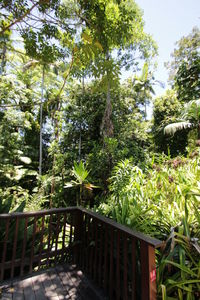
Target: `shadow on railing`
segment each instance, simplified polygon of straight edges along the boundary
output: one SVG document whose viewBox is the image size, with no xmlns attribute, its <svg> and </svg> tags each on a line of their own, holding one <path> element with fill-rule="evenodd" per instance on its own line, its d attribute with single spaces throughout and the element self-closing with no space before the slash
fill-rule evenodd
<svg viewBox="0 0 200 300">
<path fill-rule="evenodd" d="M 139 299 L 143 300 L 152 299 L 156 299 L 156 279 L 155 248 L 161 246 L 161 242 L 157 239 L 153 239 L 143 234 L 130 229 L 98 214 L 82 208 L 76 207 L 53 209 L 36 212 L 5 214 L 0 214 L 0 281 L 18 276 L 22 276 L 47 267 L 51 267 L 63 262 L 74 263 L 80 268 L 109 295 L 109 299 Z"/>
</svg>

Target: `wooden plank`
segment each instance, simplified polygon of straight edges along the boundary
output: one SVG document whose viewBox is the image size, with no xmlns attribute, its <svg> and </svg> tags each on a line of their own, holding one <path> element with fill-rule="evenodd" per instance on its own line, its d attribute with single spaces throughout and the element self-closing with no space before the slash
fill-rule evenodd
<svg viewBox="0 0 200 300">
<path fill-rule="evenodd" d="M 86 218 L 84 214 L 82 217 L 82 226 L 81 237 L 81 241 L 80 239 L 78 240 L 82 242 L 81 243 L 78 247 L 80 248 L 79 255 L 79 262 L 77 262 L 80 267 L 84 270 L 85 266 L 85 257 L 86 253 L 85 248 L 85 239 L 86 223 Z"/>
<path fill-rule="evenodd" d="M 115 287 L 116 293 L 116 299 L 119 300 L 120 300 L 121 295 L 120 276 L 121 272 L 120 271 L 120 231 L 117 231 L 117 248 L 116 265 L 116 289 Z"/>
<path fill-rule="evenodd" d="M 0 299 L 9 300 L 13 298 L 12 290 L 10 286 L 4 285 L 5 286 L 0 286 Z"/>
<path fill-rule="evenodd" d="M 86 247 L 86 272 L 89 273 L 89 264 L 91 249 L 90 243 L 91 241 L 91 223 L 90 225 L 91 220 L 89 216 L 88 218 L 88 223 L 87 232 Z"/>
<path fill-rule="evenodd" d="M 74 228 L 74 232 L 75 252 L 75 261 L 77 264 L 80 263 L 81 258 L 82 254 L 81 250 L 82 246 L 83 239 L 82 241 L 83 235 L 83 214 L 81 210 L 77 210 L 74 215 L 74 219 L 75 223 Z"/>
<path fill-rule="evenodd" d="M 36 299 L 39 300 L 46 300 L 47 298 L 45 294 L 45 290 L 41 282 L 40 275 L 35 275 L 37 276 L 32 276 L 31 279 L 32 284 Z"/>
<path fill-rule="evenodd" d="M 127 247 L 127 236 L 128 235 L 124 234 L 123 239 L 123 300 L 127 300 L 128 298 L 128 283 L 127 279 L 128 273 L 127 258 L 128 254 Z"/>
<path fill-rule="evenodd" d="M 89 273 L 92 278 L 93 278 L 94 262 L 94 257 L 95 241 L 95 228 L 94 219 L 92 219 L 91 222 L 91 235 L 90 250 L 89 266 Z"/>
<path fill-rule="evenodd" d="M 29 269 L 29 273 L 32 273 L 33 261 L 34 253 L 35 239 L 36 231 L 36 227 L 37 217 L 34 217 L 34 222 L 33 231 L 32 240 L 31 249 L 30 262 Z"/>
<path fill-rule="evenodd" d="M 57 267 L 56 268 L 57 272 L 63 285 L 69 296 L 69 298 L 70 300 L 73 295 L 81 296 L 77 294 L 77 288 L 78 282 L 72 280 L 71 275 L 72 270 L 66 269 L 68 268 L 63 269 L 63 267 L 59 267 L 61 266 Z"/>
<path fill-rule="evenodd" d="M 59 276 L 58 275 L 55 269 L 50 271 L 49 272 L 49 276 L 53 285 L 55 288 L 57 294 L 60 300 L 60 298 L 63 298 L 60 296 L 66 296 L 66 292 L 67 293 L 61 281 Z"/>
<path fill-rule="evenodd" d="M 57 261 L 57 257 L 58 245 L 58 241 L 60 229 L 60 222 L 61 214 L 59 213 L 57 217 L 56 228 L 56 232 L 55 247 L 55 262 Z"/>
<path fill-rule="evenodd" d="M 4 278 L 4 269 L 6 258 L 7 244 L 8 240 L 8 236 L 10 221 L 8 218 L 6 221 L 6 225 L 5 236 L 3 244 L 3 249 L 2 260 L 1 267 L 0 271 L 1 269 L 1 274 L 0 278 L 1 282 Z"/>
<path fill-rule="evenodd" d="M 97 265 L 98 251 L 99 251 L 98 246 L 98 224 L 95 219 L 95 248 L 94 263 L 94 271 L 93 278 L 96 282 L 97 278 Z"/>
<path fill-rule="evenodd" d="M 148 256 L 148 246 L 146 243 L 142 242 L 140 244 L 140 251 L 141 269 L 141 298 L 142 300 L 146 300 L 149 299 L 149 277 Z"/>
<path fill-rule="evenodd" d="M 113 284 L 114 286 L 113 278 L 114 280 L 113 271 L 113 249 L 114 235 L 114 231 L 112 227 L 110 229 L 110 245 L 109 249 L 110 253 L 110 259 L 109 276 L 109 296 L 111 300 L 113 299 Z"/>
<path fill-rule="evenodd" d="M 78 211 L 76 210 L 82 211 L 82 209 L 78 207 L 74 206 L 73 207 L 61 208 L 56 208 L 43 210 L 35 212 L 15 212 L 6 214 L 2 214 L 0 215 L 0 219 L 12 219 L 18 217 L 18 218 L 33 217 L 40 217 L 44 215 L 48 215 L 60 213 L 69 212 Z"/>
<path fill-rule="evenodd" d="M 70 235 L 69 244 L 71 247 L 72 241 L 73 230 L 72 223 L 72 215 L 71 217 L 70 230 Z"/>
<path fill-rule="evenodd" d="M 25 279 L 20 282 L 20 285 L 18 289 L 22 288 L 23 289 L 24 297 L 25 300 L 36 300 L 36 299 L 33 287 L 31 278 L 30 277 Z"/>
<path fill-rule="evenodd" d="M 47 258 L 47 264 L 49 267 L 50 263 L 50 257 L 51 247 L 51 243 L 52 227 L 52 215 L 50 215 L 48 229 L 48 243 Z"/>
<path fill-rule="evenodd" d="M 54 297 L 58 297 L 57 293 L 55 289 L 55 288 L 54 284 L 53 286 L 51 280 L 49 276 L 48 272 L 47 272 L 40 274 L 40 280 L 44 288 L 45 292 L 45 296 L 48 298 Z"/>
<path fill-rule="evenodd" d="M 13 296 L 13 299 L 16 300 L 23 300 L 24 298 L 24 294 L 23 287 L 21 282 L 17 280 L 13 280 L 12 283 L 11 288 Z"/>
<path fill-rule="evenodd" d="M 2 292 L 1 299 L 4 300 L 12 300 L 13 298 L 13 297 L 12 293 L 7 292 L 9 293 L 4 292 L 3 294 Z"/>
<path fill-rule="evenodd" d="M 25 218 L 24 229 L 24 235 L 22 249 L 21 263 L 20 270 L 20 276 L 22 276 L 24 271 L 24 262 L 26 249 L 27 237 L 27 231 L 28 221 L 28 217 Z"/>
<path fill-rule="evenodd" d="M 13 248 L 12 256 L 11 271 L 11 280 L 14 276 L 15 263 L 16 251 L 18 236 L 18 232 L 19 222 L 19 218 L 16 218 L 15 231 L 14 237 Z"/>
<path fill-rule="evenodd" d="M 17 290 L 17 291 L 13 293 L 13 298 L 11 299 L 16 300 L 24 300 L 24 296 L 23 291 L 21 291 Z"/>
<path fill-rule="evenodd" d="M 132 298 L 130 299 L 135 300 L 136 300 L 136 242 L 135 238 L 132 238 L 131 247 L 131 252 L 132 268 Z"/>
<path fill-rule="evenodd" d="M 38 269 L 40 269 L 41 265 L 42 252 L 43 248 L 43 244 L 44 230 L 44 225 L 45 217 L 43 214 L 42 219 L 42 224 L 40 239 L 39 255 L 39 257 Z"/>
<path fill-rule="evenodd" d="M 154 274 L 151 279 L 151 274 L 153 274 L 156 272 L 155 255 L 155 251 L 154 247 L 151 246 L 144 242 L 141 242 L 140 250 L 141 262 L 141 299 L 144 300 L 155 300 L 156 298 L 156 278 Z"/>
<path fill-rule="evenodd" d="M 100 237 L 99 244 L 99 251 L 98 249 L 99 257 L 98 273 L 98 284 L 100 288 L 102 285 L 102 263 L 103 247 L 103 224 L 101 223 L 99 223 L 99 228 L 100 234 L 99 239 Z"/>
<path fill-rule="evenodd" d="M 62 242 L 62 261 L 64 261 L 64 257 L 66 249 L 65 241 L 66 235 L 66 216 L 67 218 L 66 213 L 64 214 L 63 227 Z"/>
<path fill-rule="evenodd" d="M 152 300 L 156 299 L 157 292 L 156 285 L 156 267 L 155 252 L 155 248 L 149 245 L 148 246 L 148 255 L 149 261 L 148 266 L 149 264 L 149 271 L 150 279 L 149 277 L 150 293 L 150 300 Z"/>
<path fill-rule="evenodd" d="M 108 227 L 105 223 L 104 225 L 105 229 L 105 236 L 104 251 L 104 281 L 103 286 L 105 291 L 107 290 L 108 284 Z"/>
</svg>

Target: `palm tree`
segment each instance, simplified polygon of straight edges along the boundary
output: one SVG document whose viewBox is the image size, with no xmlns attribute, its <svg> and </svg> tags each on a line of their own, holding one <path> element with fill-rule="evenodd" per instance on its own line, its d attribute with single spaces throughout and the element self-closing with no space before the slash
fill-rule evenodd
<svg viewBox="0 0 200 300">
<path fill-rule="evenodd" d="M 84 189 L 93 190 L 91 189 L 96 188 L 98 187 L 94 185 L 89 182 L 88 179 L 89 172 L 82 161 L 81 161 L 78 163 L 74 162 L 74 165 L 72 169 L 72 176 L 75 177 L 76 180 L 71 180 L 70 182 L 66 183 L 65 188 L 69 188 L 77 186 L 79 186 L 79 195 L 77 198 L 77 206 L 82 205 L 82 198 Z"/>
<path fill-rule="evenodd" d="M 134 88 L 137 94 L 137 98 L 140 98 L 141 104 L 144 105 L 144 115 L 145 121 L 147 118 L 147 105 L 149 104 L 149 100 L 153 99 L 152 98 L 152 95 L 155 95 L 155 92 L 153 87 L 154 85 L 158 85 L 163 88 L 164 88 L 164 86 L 163 82 L 157 80 L 153 77 L 153 73 L 149 70 L 149 66 L 147 62 L 145 62 L 142 69 L 141 75 L 139 76 L 136 75 L 133 80 Z"/>
<path fill-rule="evenodd" d="M 170 125 L 165 126 L 164 130 L 164 134 L 169 135 L 173 135 L 178 131 L 185 129 L 189 129 L 191 130 L 196 128 L 198 133 L 198 139 L 200 139 L 200 99 L 196 100 L 193 100 L 185 104 L 183 112 L 181 118 L 179 122 L 168 124 Z"/>
</svg>

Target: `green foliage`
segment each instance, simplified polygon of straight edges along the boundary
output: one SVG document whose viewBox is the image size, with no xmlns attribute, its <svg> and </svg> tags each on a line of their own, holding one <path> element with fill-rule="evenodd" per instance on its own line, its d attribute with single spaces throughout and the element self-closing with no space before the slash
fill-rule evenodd
<svg viewBox="0 0 200 300">
<path fill-rule="evenodd" d="M 180 294 L 183 298 L 197 299 L 199 290 L 200 278 L 200 268 L 199 261 L 200 253 L 199 243 L 200 237 L 199 214 L 198 210 L 199 206 L 200 185 L 199 181 L 200 167 L 199 151 L 197 151 L 193 159 L 180 157 L 180 158 L 166 160 L 164 157 L 154 157 L 153 161 L 147 165 L 145 173 L 130 161 L 126 160 L 119 163 L 115 168 L 112 176 L 110 180 L 110 195 L 106 203 L 101 205 L 99 209 L 107 215 L 111 216 L 119 222 L 150 235 L 165 241 L 165 245 L 158 255 L 158 287 L 160 298 L 162 293 L 165 300 L 165 295 L 174 299 L 181 299 Z"/>
<path fill-rule="evenodd" d="M 97 86 L 99 81 L 94 84 L 86 86 L 83 94 L 81 87 L 73 88 L 71 95 L 71 101 L 66 107 L 64 114 L 65 124 L 61 141 L 61 150 L 66 165 L 72 167 L 74 160 L 82 159 L 87 161 L 92 179 L 99 185 L 106 187 L 108 178 L 113 165 L 119 160 L 128 157 L 133 157 L 137 163 L 143 160 L 146 155 L 146 149 L 149 145 L 149 139 L 147 129 L 149 123 L 143 123 L 143 113 L 140 109 L 140 104 L 136 100 L 133 88 L 132 83 L 125 84 L 116 90 L 111 90 L 111 94 L 113 101 L 113 116 L 112 120 L 114 127 L 114 136 L 111 138 L 106 138 L 103 142 L 100 133 L 100 127 L 106 101 L 106 94 L 103 92 L 99 92 Z"/>
<path fill-rule="evenodd" d="M 172 123 L 164 127 L 164 134 L 167 135 L 171 135 L 176 133 L 177 131 L 177 134 L 180 134 L 179 131 L 183 131 L 182 132 L 187 129 L 187 131 L 192 130 L 196 132 L 196 139 L 198 139 L 200 138 L 200 126 L 199 128 L 200 120 L 200 100 L 193 100 L 185 104 L 183 111 L 180 115 L 181 118 L 182 116 L 182 121 L 176 123 Z M 197 141 L 198 144 L 198 140 Z"/>
<path fill-rule="evenodd" d="M 180 157 L 166 161 L 164 156 L 155 155 L 153 161 L 148 162 L 149 152 L 152 147 L 151 135 L 153 134 L 156 151 L 169 153 L 173 156 L 185 152 L 187 141 L 187 131 L 175 132 L 173 137 L 164 137 L 163 128 L 170 123 L 185 120 L 184 124 L 176 126 L 186 127 L 189 122 L 198 128 L 199 118 L 199 106 L 197 101 L 187 101 L 199 98 L 199 29 L 194 29 L 190 35 L 181 39 L 174 53 L 172 64 L 174 91 L 167 91 L 166 95 L 156 99 L 154 103 L 154 120 L 152 134 L 150 131 L 150 123 L 145 120 L 146 112 L 144 108 L 154 93 L 153 85 L 157 82 L 154 78 L 151 70 L 153 58 L 157 50 L 155 43 L 149 35 L 144 32 L 144 24 L 141 11 L 135 1 L 82 0 L 18 1 L 3 1 L 0 5 L 0 94 L 0 213 L 24 209 L 29 210 L 70 205 L 81 204 L 92 207 L 101 204 L 99 209 L 119 222 L 166 241 L 165 246 L 158 256 L 159 271 L 158 282 L 159 294 L 164 299 L 194 299 L 198 297 L 199 281 L 199 226 L 200 221 L 199 208 L 200 189 L 199 176 L 199 152 L 194 152 L 191 159 Z M 121 84 L 119 79 L 123 67 L 127 69 L 133 67 L 134 73 L 132 78 Z M 38 176 L 40 131 L 42 133 L 43 155 L 42 176 Z M 9 240 L 9 253 L 12 254 L 12 246 L 14 223 Z M 20 243 L 23 238 L 24 224 L 19 223 Z M 28 226 L 28 243 L 31 236 L 33 227 L 31 222 Z M 181 100 L 188 103 L 183 115 L 180 114 L 183 108 Z M 0 227 L 0 235 L 3 240 L 5 233 L 5 227 Z M 135 73 L 142 66 L 140 77 Z M 15 31 L 15 43 L 11 40 Z M 108 202 L 103 203 L 108 194 Z M 21 245 L 17 245 L 20 254 Z M 40 115 L 41 101 L 43 108 Z"/>
<path fill-rule="evenodd" d="M 177 122 L 179 119 L 181 120 L 182 105 L 178 100 L 174 91 L 168 90 L 165 95 L 159 97 L 154 100 L 153 119 L 153 126 L 152 130 L 155 143 L 156 150 L 163 152 L 167 154 L 170 149 L 170 155 L 175 156 L 180 153 L 184 153 L 187 145 L 187 137 L 188 131 L 183 129 L 180 133 L 176 132 L 171 136 L 164 135 L 164 129 L 168 124 Z"/>
<path fill-rule="evenodd" d="M 199 52 L 200 46 L 200 31 L 198 27 L 194 27 L 191 32 L 191 33 L 186 36 L 182 37 L 179 41 L 176 42 L 177 47 L 176 47 L 171 55 L 172 57 L 172 61 L 167 64 L 168 69 L 169 67 L 170 73 L 170 79 L 173 83 L 174 78 L 175 78 L 178 71 L 178 70 L 182 68 L 182 65 L 188 66 L 188 69 L 193 66 L 194 67 L 193 61 L 197 56 Z M 190 95 L 189 100 L 193 99 Z M 194 99 L 198 98 L 197 95 Z M 187 79 L 190 80 L 189 76 Z"/>
<path fill-rule="evenodd" d="M 187 61 L 183 61 L 180 65 L 175 77 L 174 80 L 175 81 L 174 86 L 177 91 L 177 95 L 180 100 L 186 102 L 200 98 L 200 81 L 199 77 L 200 71 L 200 54 L 198 53 L 192 53 L 189 60 L 187 58 Z"/>
<path fill-rule="evenodd" d="M 69 188 L 79 186 L 79 194 L 77 198 L 77 205 L 83 205 L 83 200 L 84 190 L 87 190 L 92 191 L 93 189 L 98 187 L 96 186 L 91 183 L 90 183 L 88 178 L 89 172 L 82 161 L 81 161 L 78 163 L 74 162 L 74 165 L 71 173 L 73 177 L 75 177 L 76 180 L 75 181 L 73 180 L 65 184 L 64 188 Z"/>
</svg>

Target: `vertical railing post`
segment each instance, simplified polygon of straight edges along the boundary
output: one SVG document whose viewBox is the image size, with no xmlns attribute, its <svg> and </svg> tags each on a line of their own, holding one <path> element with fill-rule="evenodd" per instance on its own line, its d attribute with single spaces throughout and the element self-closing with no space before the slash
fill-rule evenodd
<svg viewBox="0 0 200 300">
<path fill-rule="evenodd" d="M 81 260 L 81 256 L 83 252 L 81 250 L 82 241 L 83 223 L 83 212 L 79 209 L 77 209 L 74 213 L 74 246 L 72 251 L 74 252 L 73 255 L 75 262 L 75 263 L 80 264 Z"/>
<path fill-rule="evenodd" d="M 141 265 L 141 299 L 144 300 L 156 300 L 156 273 L 155 252 L 155 248 L 147 243 L 143 241 L 141 241 L 140 251 Z"/>
<path fill-rule="evenodd" d="M 10 219 L 8 219 L 10 218 L 6 219 L 5 237 L 4 239 L 3 246 L 2 261 L 2 266 L 0 271 L 1 273 L 0 280 L 1 282 L 4 278 L 4 267 L 6 260 L 6 255 L 8 240 L 9 229 L 10 223 Z"/>
</svg>

